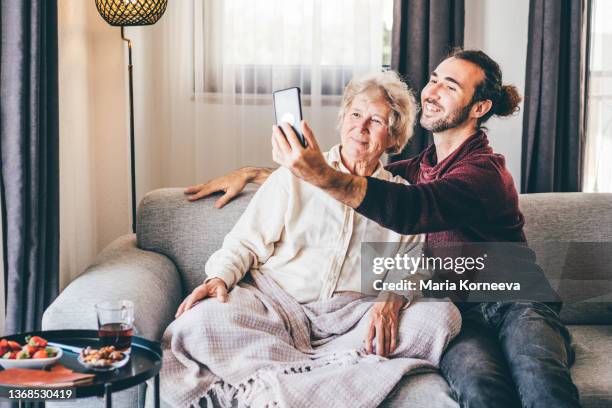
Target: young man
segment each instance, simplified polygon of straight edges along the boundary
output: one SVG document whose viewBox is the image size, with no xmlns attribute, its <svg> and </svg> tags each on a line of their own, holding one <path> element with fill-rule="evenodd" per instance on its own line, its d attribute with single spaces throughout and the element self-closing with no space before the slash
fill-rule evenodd
<svg viewBox="0 0 612 408">
<path fill-rule="evenodd" d="M 312 132 L 306 125 L 303 130 L 309 146 L 303 149 L 294 133 L 285 128 L 286 138 L 277 129 L 272 136 L 274 161 L 292 170 L 294 175 L 322 189 L 336 199 L 382 225 L 403 234 L 427 233 L 427 243 L 462 242 L 524 242 L 523 217 L 518 207 L 518 195 L 503 156 L 495 154 L 489 146 L 486 134 L 481 127 L 492 115 L 507 116 L 517 111 L 520 97 L 513 86 L 503 85 L 499 65 L 481 51 L 457 50 L 437 67 L 421 94 L 421 126 L 433 133 L 434 143 L 417 157 L 388 165 L 388 170 L 413 184 L 407 186 L 337 172 L 326 164 Z M 441 370 L 460 403 L 472 407 L 512 406 L 579 407 L 578 392 L 571 380 L 569 366 L 573 355 L 568 332 L 560 320 L 557 307 L 537 302 L 521 301 L 517 302 L 491 302 L 462 306 L 464 328 L 443 357 Z M 207 184 L 191 187 L 185 191 L 193 200 L 223 189 L 226 193 L 216 204 L 220 208 L 250 182 L 262 182 L 270 171 L 264 169 L 244 168 Z"/>
</svg>

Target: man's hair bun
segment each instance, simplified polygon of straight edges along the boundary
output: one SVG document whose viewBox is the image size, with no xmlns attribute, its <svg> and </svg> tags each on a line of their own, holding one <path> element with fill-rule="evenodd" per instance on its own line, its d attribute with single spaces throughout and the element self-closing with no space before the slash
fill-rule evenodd
<svg viewBox="0 0 612 408">
<path fill-rule="evenodd" d="M 509 116 L 518 111 L 519 109 L 519 105 L 522 100 L 522 98 L 517 89 L 515 85 L 503 85 L 498 99 L 494 102 L 493 106 L 494 114 L 502 117 Z"/>
</svg>

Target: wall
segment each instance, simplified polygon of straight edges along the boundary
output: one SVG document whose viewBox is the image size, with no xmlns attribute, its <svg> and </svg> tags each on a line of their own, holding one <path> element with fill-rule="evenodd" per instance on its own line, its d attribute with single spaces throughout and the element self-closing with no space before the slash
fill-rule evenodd
<svg viewBox="0 0 612 408">
<path fill-rule="evenodd" d="M 60 218 L 60 287 L 62 288 L 86 268 L 101 249 L 118 236 L 129 232 L 129 192 L 128 143 L 126 129 L 126 110 L 124 48 L 119 29 L 108 26 L 97 12 L 94 1 L 72 0 L 58 0 L 59 35 L 60 165 Z"/>
<path fill-rule="evenodd" d="M 500 64 L 503 74 L 503 81 L 517 86 L 520 93 L 524 94 L 528 28 L 529 0 L 500 1 L 482 0 L 467 0 L 465 8 L 465 47 L 482 49 Z M 521 110 L 515 116 L 506 118 L 493 118 L 486 124 L 490 131 L 489 138 L 495 151 L 504 155 L 507 161 L 507 165 L 513 176 L 516 184 L 520 186 L 521 166 L 522 125 L 523 115 L 521 103 Z"/>
</svg>

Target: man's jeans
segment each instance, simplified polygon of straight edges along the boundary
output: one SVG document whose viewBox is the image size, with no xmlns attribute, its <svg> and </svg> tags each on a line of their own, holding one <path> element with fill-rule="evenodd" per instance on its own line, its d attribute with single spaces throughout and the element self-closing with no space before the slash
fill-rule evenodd
<svg viewBox="0 0 612 408">
<path fill-rule="evenodd" d="M 463 312 L 463 327 L 461 333 L 450 345 L 442 359 L 440 369 L 462 407 L 580 407 L 578 392 L 571 379 L 569 367 L 574 359 L 568 329 L 561 323 L 558 313 L 548 305 L 536 302 L 519 301 L 483 303 Z"/>
</svg>

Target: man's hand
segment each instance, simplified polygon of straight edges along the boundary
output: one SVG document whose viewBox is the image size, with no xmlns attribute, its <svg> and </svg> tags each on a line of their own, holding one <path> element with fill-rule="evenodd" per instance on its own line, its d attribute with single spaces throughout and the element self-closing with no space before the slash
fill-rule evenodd
<svg viewBox="0 0 612 408">
<path fill-rule="evenodd" d="M 227 299 L 228 291 L 225 282 L 219 278 L 214 278 L 196 287 L 193 291 L 180 305 L 174 317 L 177 318 L 192 307 L 195 303 L 208 297 L 216 297 L 220 302 L 224 303 Z"/>
<path fill-rule="evenodd" d="M 188 195 L 188 200 L 193 201 L 206 197 L 216 192 L 223 191 L 225 194 L 218 199 L 215 204 L 215 208 L 221 208 L 239 194 L 245 188 L 246 184 L 253 182 L 261 185 L 271 173 L 273 169 L 251 167 L 244 167 L 233 171 L 223 176 L 214 179 L 206 183 L 192 186 L 186 188 L 184 193 Z"/>
<path fill-rule="evenodd" d="M 383 293 L 379 298 L 370 311 L 370 322 L 365 341 L 366 347 L 366 351 L 369 355 L 373 353 L 373 342 L 376 341 L 376 354 L 380 356 L 387 356 L 391 354 L 397 346 L 398 339 L 399 317 L 401 309 L 405 302 L 405 298 L 393 293 Z"/>
<path fill-rule="evenodd" d="M 295 176 L 316 186 L 322 187 L 329 178 L 333 170 L 327 163 L 310 128 L 305 121 L 301 121 L 302 132 L 307 142 L 306 149 L 302 146 L 293 128 L 287 123 L 283 124 L 282 131 L 278 126 L 274 125 L 271 139 L 273 149 L 272 154 L 275 162 L 289 169 Z"/>
<path fill-rule="evenodd" d="M 283 124 L 283 131 L 277 126 L 273 126 L 273 131 L 271 139 L 273 150 L 273 158 L 275 162 L 287 168 L 297 177 L 324 190 L 335 199 L 352 208 L 357 208 L 364 198 L 367 190 L 367 182 L 366 178 L 337 171 L 328 165 L 310 128 L 305 121 L 301 121 L 302 132 L 307 142 L 306 149 L 300 144 L 299 140 L 292 127 L 287 124 Z"/>
</svg>

